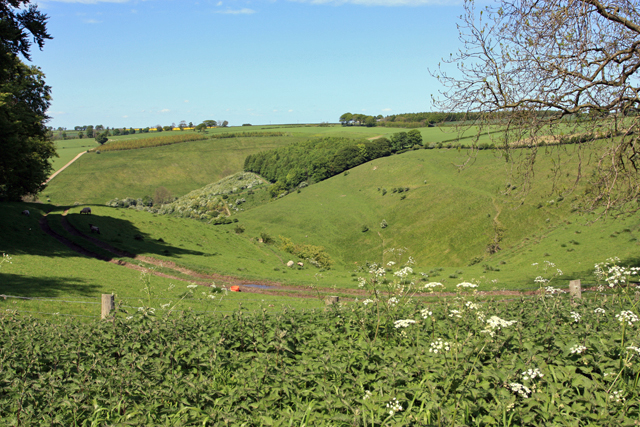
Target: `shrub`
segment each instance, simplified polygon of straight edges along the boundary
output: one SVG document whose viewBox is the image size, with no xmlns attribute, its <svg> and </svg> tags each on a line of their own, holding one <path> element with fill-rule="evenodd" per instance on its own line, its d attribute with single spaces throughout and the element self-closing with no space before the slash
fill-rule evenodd
<svg viewBox="0 0 640 427">
<path fill-rule="evenodd" d="M 274 241 L 272 237 L 268 234 L 264 232 L 261 232 L 260 234 L 260 238 L 264 244 L 272 244 Z"/>
<path fill-rule="evenodd" d="M 380 227 L 384 229 L 385 227 L 386 229 L 388 225 L 385 219 L 383 219 L 380 225 Z"/>
<path fill-rule="evenodd" d="M 300 244 L 295 244 L 288 238 L 280 236 L 280 249 L 307 261 L 315 266 L 319 268 L 329 269 L 333 263 L 333 261 L 326 251 L 324 247 L 305 244 L 299 245 Z"/>
</svg>

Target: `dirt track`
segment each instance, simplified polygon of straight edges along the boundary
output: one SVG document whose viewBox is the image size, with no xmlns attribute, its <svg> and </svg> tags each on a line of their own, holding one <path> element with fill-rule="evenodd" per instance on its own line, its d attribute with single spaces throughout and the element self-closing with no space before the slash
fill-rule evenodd
<svg viewBox="0 0 640 427">
<path fill-rule="evenodd" d="M 194 283 L 204 286 L 210 286 L 213 281 L 218 286 L 227 286 L 238 285 L 242 292 L 302 298 L 311 298 L 326 297 L 337 292 L 343 295 L 347 294 L 355 298 L 365 298 L 369 295 L 365 289 L 341 289 L 334 291 L 328 288 L 320 288 L 316 290 L 306 286 L 286 285 L 279 282 L 260 280 L 250 280 L 227 275 L 211 274 L 200 273 L 178 265 L 172 261 L 162 260 L 148 256 L 134 255 L 118 249 L 92 236 L 87 235 L 74 228 L 69 222 L 66 217 L 68 210 L 62 214 L 62 227 L 70 234 L 84 239 L 120 258 L 130 258 L 130 262 L 103 256 L 96 254 L 60 235 L 50 228 L 46 213 L 39 221 L 42 230 L 79 254 L 135 270 L 174 280 Z M 477 292 L 481 296 L 515 296 L 534 295 L 538 291 L 485 291 Z M 135 261 L 175 271 L 190 278 L 179 277 L 156 271 L 134 263 Z M 452 296 L 456 293 L 417 293 L 416 296 Z"/>
<path fill-rule="evenodd" d="M 48 217 L 46 213 L 39 221 L 40 226 L 43 231 L 79 254 L 128 268 L 179 281 L 194 283 L 204 286 L 210 286 L 213 281 L 219 286 L 239 285 L 242 292 L 276 295 L 304 298 L 317 298 L 317 293 L 308 287 L 303 286 L 287 285 L 278 282 L 249 280 L 232 276 L 215 274 L 204 274 L 180 266 L 171 261 L 162 260 L 148 256 L 134 255 L 118 249 L 92 236 L 84 234 L 71 225 L 66 217 L 67 209 L 62 216 L 62 225 L 66 232 L 89 241 L 119 258 L 130 258 L 130 262 L 103 256 L 90 251 L 52 230 L 48 222 Z M 179 277 L 156 271 L 135 263 L 135 261 L 169 269 L 190 277 L 189 278 Z M 341 293 L 363 293 L 356 290 L 341 290 Z M 321 289 L 319 293 L 329 295 L 325 290 Z M 249 285 L 265 286 L 265 288 L 259 288 Z"/>
</svg>

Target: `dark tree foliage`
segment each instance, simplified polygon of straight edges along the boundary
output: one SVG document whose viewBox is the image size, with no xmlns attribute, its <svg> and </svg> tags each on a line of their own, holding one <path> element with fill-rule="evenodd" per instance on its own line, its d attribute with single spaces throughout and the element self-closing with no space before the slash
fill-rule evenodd
<svg viewBox="0 0 640 427">
<path fill-rule="evenodd" d="M 244 170 L 256 173 L 275 184 L 276 194 L 296 186 L 304 181 L 311 182 L 318 182 L 371 160 L 392 154 L 390 142 L 385 138 L 380 138 L 372 141 L 366 140 L 354 140 L 346 138 L 328 137 L 293 144 L 283 147 L 250 155 L 245 159 Z"/>
<path fill-rule="evenodd" d="M 0 154 L 0 199 L 18 200 L 24 195 L 37 193 L 45 187 L 44 183 L 52 169 L 49 159 L 57 154 L 44 124 L 47 119 L 46 111 L 50 103 L 50 88 L 44 83 L 44 75 L 37 67 L 25 65 L 19 58 L 18 54 L 30 60 L 29 51 L 32 39 L 41 49 L 45 40 L 51 38 L 46 31 L 46 15 L 39 12 L 35 6 L 28 4 L 30 0 L 0 0 Z"/>
<path fill-rule="evenodd" d="M 29 61 L 30 57 L 31 38 L 41 50 L 44 45 L 45 40 L 53 38 L 46 32 L 46 24 L 47 16 L 39 11 L 35 5 L 29 5 L 30 0 L 0 0 L 0 49 L 6 53 L 11 53 L 14 57 L 20 54 Z M 4 62 L 9 60 L 5 57 L 0 58 L 3 70 L 7 64 Z"/>
</svg>

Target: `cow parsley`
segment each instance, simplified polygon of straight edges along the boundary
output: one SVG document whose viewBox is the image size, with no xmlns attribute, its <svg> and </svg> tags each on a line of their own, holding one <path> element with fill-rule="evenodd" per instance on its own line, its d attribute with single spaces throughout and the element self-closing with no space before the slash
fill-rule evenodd
<svg viewBox="0 0 640 427">
<path fill-rule="evenodd" d="M 531 393 L 531 390 L 527 387 L 521 384 L 517 383 L 510 383 L 509 385 L 512 391 L 524 398 L 528 398 Z"/>
<path fill-rule="evenodd" d="M 450 344 L 449 342 L 445 342 L 441 339 L 439 337 L 436 341 L 431 343 L 430 346 L 429 352 L 435 353 L 436 354 L 440 352 L 440 353 L 451 350 L 450 349 Z"/>
<path fill-rule="evenodd" d="M 629 326 L 633 326 L 633 323 L 637 322 L 639 320 L 637 316 L 631 311 L 622 311 L 621 313 L 615 316 L 621 323 L 627 322 Z"/>
<path fill-rule="evenodd" d="M 416 321 L 411 319 L 405 319 L 403 320 L 396 320 L 394 323 L 395 328 L 405 328 L 411 325 L 416 323 Z"/>
</svg>

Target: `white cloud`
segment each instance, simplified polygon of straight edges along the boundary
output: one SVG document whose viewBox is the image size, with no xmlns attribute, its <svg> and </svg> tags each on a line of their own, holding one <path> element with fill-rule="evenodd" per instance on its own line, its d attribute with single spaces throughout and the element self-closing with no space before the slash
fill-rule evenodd
<svg viewBox="0 0 640 427">
<path fill-rule="evenodd" d="M 216 6 L 220 6 L 224 3 L 221 1 L 220 1 L 216 4 Z"/>
<path fill-rule="evenodd" d="M 437 4 L 438 5 L 456 5 L 463 2 L 460 0 L 289 0 L 291 1 L 314 4 L 327 4 L 334 5 L 351 4 L 367 6 L 420 6 Z"/>
<path fill-rule="evenodd" d="M 83 22 L 90 24 L 98 24 L 102 22 L 103 21 L 94 20 L 96 19 L 85 19 Z"/>
<path fill-rule="evenodd" d="M 125 119 L 129 117 L 128 115 L 123 115 L 122 118 L 126 118 Z"/>
<path fill-rule="evenodd" d="M 184 103 L 189 103 L 189 100 L 184 100 Z"/>
<path fill-rule="evenodd" d="M 251 14 L 256 13 L 254 10 L 246 8 L 242 8 L 244 9 L 234 10 L 216 11 L 213 13 L 226 14 Z"/>
<path fill-rule="evenodd" d="M 290 113 L 294 111 L 291 109 L 287 111 Z"/>
<path fill-rule="evenodd" d="M 383 109 L 382 110 L 382 111 L 387 112 L 392 111 L 392 109 L 390 108 L 385 108 Z"/>
<path fill-rule="evenodd" d="M 160 113 L 166 113 L 170 112 L 170 109 L 164 109 L 160 110 Z"/>
</svg>

